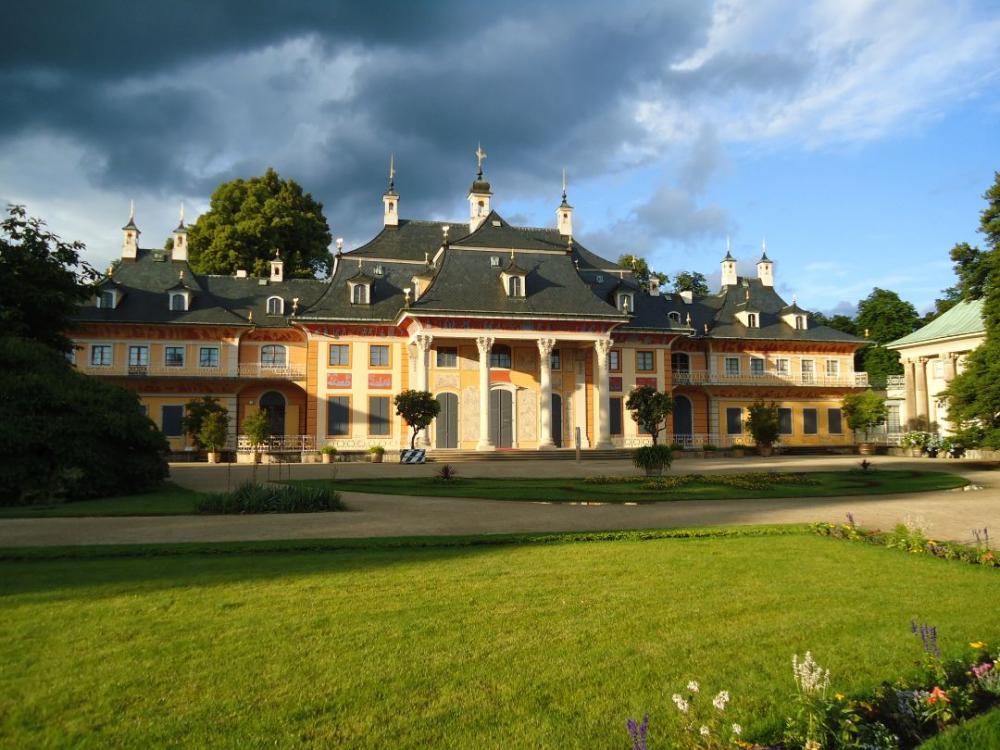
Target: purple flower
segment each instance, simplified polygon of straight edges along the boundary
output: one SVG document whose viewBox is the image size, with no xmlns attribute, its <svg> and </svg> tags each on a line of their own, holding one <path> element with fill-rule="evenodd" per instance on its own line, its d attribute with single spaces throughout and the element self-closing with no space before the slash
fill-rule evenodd
<svg viewBox="0 0 1000 750">
<path fill-rule="evenodd" d="M 627 719 L 627 729 L 629 733 L 632 744 L 632 750 L 647 750 L 647 737 L 649 717 L 648 713 L 645 715 L 641 724 L 634 719 Z"/>
</svg>

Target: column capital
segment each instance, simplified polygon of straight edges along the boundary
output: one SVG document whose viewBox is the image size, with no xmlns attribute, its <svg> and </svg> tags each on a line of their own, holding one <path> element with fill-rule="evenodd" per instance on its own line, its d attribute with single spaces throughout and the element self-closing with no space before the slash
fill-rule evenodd
<svg viewBox="0 0 1000 750">
<path fill-rule="evenodd" d="M 429 350 L 433 341 L 433 335 L 429 334 L 417 334 L 413 340 L 419 352 L 425 353 Z"/>
<path fill-rule="evenodd" d="M 476 341 L 480 356 L 484 356 L 489 354 L 495 341 L 494 337 L 488 336 L 480 336 L 476 337 Z"/>
<path fill-rule="evenodd" d="M 543 359 L 549 356 L 557 342 L 556 339 L 550 338 L 541 338 L 536 341 L 540 355 Z"/>
<path fill-rule="evenodd" d="M 613 342 L 611 338 L 602 338 L 596 340 L 594 343 L 596 352 L 597 352 L 600 362 L 606 364 L 608 355 L 612 347 Z"/>
</svg>

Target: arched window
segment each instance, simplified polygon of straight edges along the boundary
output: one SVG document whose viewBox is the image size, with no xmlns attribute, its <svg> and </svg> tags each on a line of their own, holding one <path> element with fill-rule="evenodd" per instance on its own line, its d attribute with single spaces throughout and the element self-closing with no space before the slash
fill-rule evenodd
<svg viewBox="0 0 1000 750">
<path fill-rule="evenodd" d="M 617 306 L 620 311 L 627 314 L 634 311 L 634 307 L 631 293 L 619 293 L 617 297 Z"/>
<path fill-rule="evenodd" d="M 495 368 L 510 369 L 512 360 L 510 347 L 505 345 L 496 345 L 491 349 L 490 360 L 490 367 Z"/>
<path fill-rule="evenodd" d="M 273 296 L 267 299 L 267 315 L 279 315 L 283 314 L 284 301 L 281 297 Z"/>
<path fill-rule="evenodd" d="M 172 311 L 186 311 L 186 296 L 182 293 L 171 293 L 169 300 L 169 309 Z"/>
<path fill-rule="evenodd" d="M 521 288 L 521 278 L 518 276 L 511 276 L 508 280 L 508 295 L 511 297 L 520 297 L 522 293 Z"/>
<path fill-rule="evenodd" d="M 756 313 L 748 313 L 747 318 L 748 323 L 748 327 L 753 328 L 758 327 L 758 317 Z"/>
<path fill-rule="evenodd" d="M 367 292 L 368 288 L 365 284 L 358 284 L 354 286 L 353 291 L 352 302 L 355 304 L 367 304 L 368 298 Z"/>
<path fill-rule="evenodd" d="M 260 363 L 262 367 L 285 367 L 287 363 L 287 348 L 283 345 L 263 345 L 260 351 Z"/>
<path fill-rule="evenodd" d="M 668 313 L 668 319 L 673 322 L 677 323 L 681 323 L 681 317 L 679 312 L 673 311 Z"/>
</svg>

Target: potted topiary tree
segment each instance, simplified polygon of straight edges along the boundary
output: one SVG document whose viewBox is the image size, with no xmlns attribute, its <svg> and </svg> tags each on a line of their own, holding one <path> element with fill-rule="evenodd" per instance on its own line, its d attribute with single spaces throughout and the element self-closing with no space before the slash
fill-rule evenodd
<svg viewBox="0 0 1000 750">
<path fill-rule="evenodd" d="M 219 462 L 219 452 L 225 445 L 228 433 L 228 419 L 225 412 L 214 411 L 204 416 L 198 436 L 198 440 L 206 449 L 208 463 L 214 464 Z"/>
<path fill-rule="evenodd" d="M 243 432 L 246 436 L 249 442 L 253 456 L 253 463 L 259 463 L 261 457 L 260 452 L 261 448 L 265 443 L 270 433 L 270 421 L 266 411 L 259 410 L 244 418 L 243 425 Z"/>
<path fill-rule="evenodd" d="M 383 457 L 385 452 L 385 448 L 381 446 L 371 446 L 369 449 L 370 461 L 374 463 L 383 463 Z"/>
<path fill-rule="evenodd" d="M 416 450 L 415 441 L 420 432 L 427 429 L 440 412 L 441 405 L 429 391 L 405 390 L 393 397 L 397 415 L 402 417 L 412 429 L 410 451 Z"/>
<path fill-rule="evenodd" d="M 884 424 L 886 420 L 888 412 L 884 398 L 870 390 L 849 394 L 844 397 L 841 405 L 842 411 L 847 420 L 848 425 L 853 431 L 864 430 L 865 436 L 865 441 L 859 444 L 859 454 L 864 455 L 872 455 L 874 451 L 874 444 L 870 442 L 870 430 L 874 427 Z"/>
<path fill-rule="evenodd" d="M 331 463 L 335 458 L 338 452 L 336 446 L 328 445 L 321 448 L 322 463 L 327 464 Z"/>
<path fill-rule="evenodd" d="M 775 403 L 766 404 L 761 399 L 751 405 L 748 410 L 748 417 L 745 423 L 747 429 L 753 437 L 760 455 L 766 457 L 771 455 L 773 451 L 773 445 L 780 440 L 780 426 L 779 409 Z"/>
<path fill-rule="evenodd" d="M 633 453 L 633 462 L 636 467 L 643 469 L 648 476 L 661 475 L 664 469 L 670 467 L 672 460 L 672 452 L 669 446 L 658 445 L 658 436 L 663 430 L 666 417 L 672 412 L 673 401 L 669 394 L 661 392 L 650 386 L 641 386 L 631 391 L 626 402 L 626 407 L 641 430 L 650 434 L 652 438 L 652 445 L 638 448 Z"/>
<path fill-rule="evenodd" d="M 184 415 L 182 419 L 182 426 L 185 432 L 191 439 L 196 449 L 208 451 L 208 447 L 201 438 L 202 429 L 208 415 L 217 414 L 228 416 L 228 409 L 221 404 L 217 398 L 210 396 L 204 396 L 190 401 L 186 404 Z"/>
</svg>

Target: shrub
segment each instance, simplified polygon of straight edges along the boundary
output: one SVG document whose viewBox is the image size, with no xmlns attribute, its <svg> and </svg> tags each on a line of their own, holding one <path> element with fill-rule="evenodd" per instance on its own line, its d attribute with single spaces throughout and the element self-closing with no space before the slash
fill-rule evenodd
<svg viewBox="0 0 1000 750">
<path fill-rule="evenodd" d="M 626 408 L 641 430 L 651 435 L 655 447 L 658 437 L 663 428 L 666 417 L 673 411 L 673 400 L 669 394 L 661 392 L 650 386 L 641 386 L 631 391 L 626 402 Z"/>
<path fill-rule="evenodd" d="M 647 475 L 654 475 L 661 474 L 665 468 L 669 468 L 672 462 L 672 449 L 668 446 L 655 444 L 650 446 L 643 446 L 633 451 L 632 459 L 635 466 L 640 469 L 644 470 Z"/>
<path fill-rule="evenodd" d="M 385 452 L 385 448 L 382 446 L 371 446 L 368 450 L 369 453 L 375 455 L 383 455 Z"/>
<path fill-rule="evenodd" d="M 676 452 L 677 451 L 681 451 L 685 450 L 685 446 L 681 442 L 673 441 L 670 445 L 671 450 Z"/>
<path fill-rule="evenodd" d="M 445 464 L 441 466 L 436 475 L 438 479 L 445 481 L 450 481 L 456 479 L 458 472 L 454 467 L 448 464 Z"/>
<path fill-rule="evenodd" d="M 231 492 L 206 494 L 198 503 L 197 509 L 199 513 L 222 514 L 278 513 L 297 513 L 339 511 L 346 510 L 338 493 L 326 487 L 317 487 L 301 485 L 266 485 L 247 481 Z"/>
<path fill-rule="evenodd" d="M 74 371 L 62 354 L 39 343 L 0 336 L 0 452 L 0 505 L 16 505 L 136 493 L 149 490 L 167 476 L 168 442 L 142 410 L 136 393 Z"/>
<path fill-rule="evenodd" d="M 746 427 L 754 439 L 757 445 L 763 452 L 767 452 L 780 438 L 780 420 L 778 406 L 773 402 L 767 404 L 759 400 L 752 403 L 748 410 L 748 417 L 745 423 Z"/>
<path fill-rule="evenodd" d="M 888 411 L 885 398 L 869 390 L 858 393 L 848 394 L 842 400 L 841 408 L 849 427 L 853 430 L 864 430 L 866 442 L 869 438 L 870 432 L 873 427 L 884 424 L 888 415 Z"/>
<path fill-rule="evenodd" d="M 321 448 L 320 452 L 325 455 L 337 455 L 338 449 L 334 446 L 328 445 Z"/>
<path fill-rule="evenodd" d="M 270 421 L 267 413 L 261 409 L 243 418 L 243 432 L 248 438 L 253 448 L 257 449 L 265 443 L 270 433 Z"/>
<path fill-rule="evenodd" d="M 707 443 L 702 445 L 702 450 L 708 452 L 713 452 L 718 450 L 718 447 L 713 444 Z"/>
<path fill-rule="evenodd" d="M 196 447 L 212 450 L 202 438 L 202 431 L 206 420 L 210 415 L 221 414 L 224 418 L 228 416 L 228 410 L 215 397 L 205 396 L 188 402 L 185 408 L 185 414 L 182 420 L 182 424 L 185 431 L 192 439 Z M 219 446 L 226 441 L 224 436 Z"/>
</svg>

